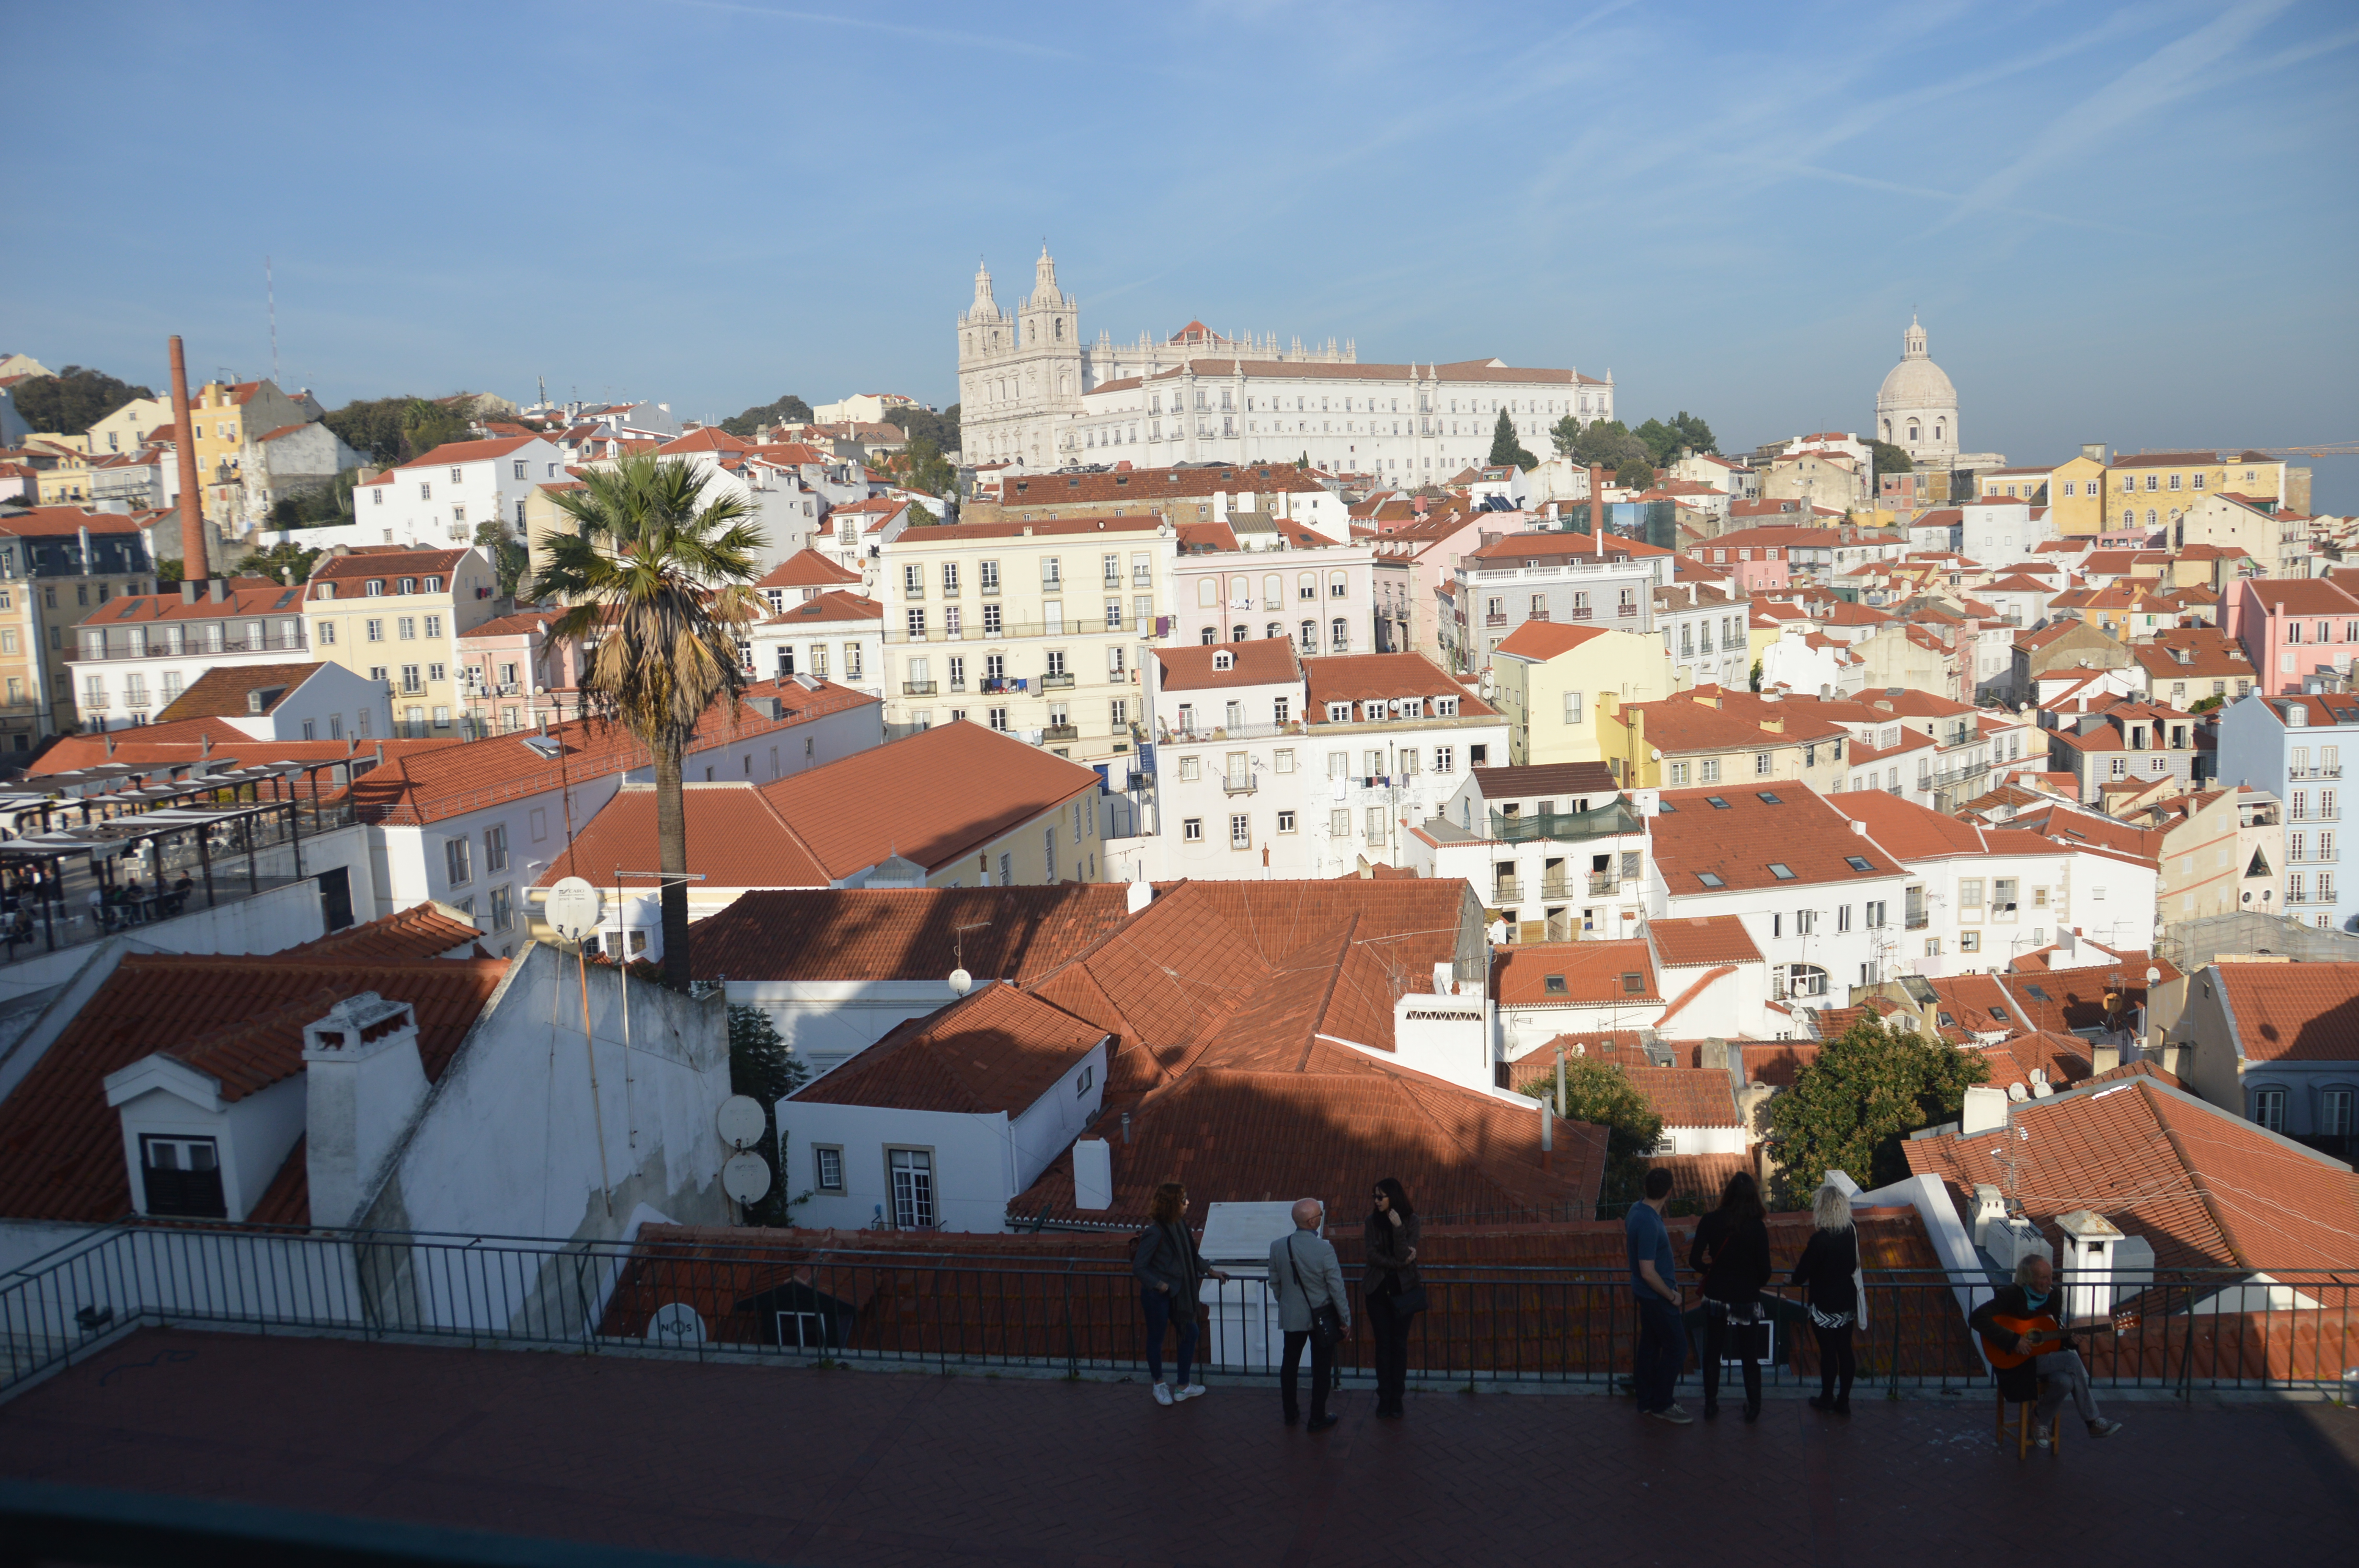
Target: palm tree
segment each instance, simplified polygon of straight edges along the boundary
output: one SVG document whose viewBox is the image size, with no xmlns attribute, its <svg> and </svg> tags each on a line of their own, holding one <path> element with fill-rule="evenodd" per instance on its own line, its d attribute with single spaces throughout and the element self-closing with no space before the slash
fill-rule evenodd
<svg viewBox="0 0 2359 1568">
<path fill-rule="evenodd" d="M 546 564 L 527 590 L 534 600 L 560 599 L 570 606 L 550 628 L 550 637 L 592 644 L 583 676 L 584 707 L 609 722 L 618 722 L 647 746 L 655 762 L 660 871 L 686 871 L 682 772 L 685 749 L 701 718 L 718 697 L 733 700 L 745 685 L 732 633 L 754 616 L 756 599 L 750 588 L 764 539 L 743 499 L 727 495 L 699 504 L 704 481 L 686 461 L 660 461 L 650 452 L 625 458 L 611 469 L 587 470 L 579 490 L 553 492 L 554 503 L 576 525 L 544 541 Z M 667 878 L 660 892 L 666 985 L 685 991 L 689 985 L 688 899 L 685 881 Z"/>
</svg>

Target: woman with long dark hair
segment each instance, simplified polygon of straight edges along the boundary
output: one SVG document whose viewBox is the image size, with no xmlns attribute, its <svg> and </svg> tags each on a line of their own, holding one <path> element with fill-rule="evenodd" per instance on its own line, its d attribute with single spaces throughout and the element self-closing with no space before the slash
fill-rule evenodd
<svg viewBox="0 0 2359 1568">
<path fill-rule="evenodd" d="M 1425 1306 L 1425 1292 L 1415 1265 L 1422 1227 L 1400 1181 L 1389 1175 L 1375 1184 L 1371 1211 L 1364 1225 L 1364 1289 L 1375 1345 L 1378 1416 L 1396 1420 L 1403 1416 L 1408 1339 L 1415 1314 Z"/>
<path fill-rule="evenodd" d="M 1865 1300 L 1860 1287 L 1861 1255 L 1848 1196 L 1842 1189 L 1829 1184 L 1819 1188 L 1814 1204 L 1814 1229 L 1792 1273 L 1791 1283 L 1803 1287 L 1819 1353 L 1821 1392 L 1808 1402 L 1812 1409 L 1848 1416 L 1855 1368 L 1852 1338 L 1865 1324 Z"/>
<path fill-rule="evenodd" d="M 1755 1325 L 1762 1321 L 1760 1296 L 1772 1273 L 1764 1207 L 1755 1177 L 1742 1170 L 1728 1177 L 1718 1207 L 1700 1221 L 1690 1250 L 1690 1265 L 1701 1273 L 1705 1330 L 1701 1359 L 1704 1417 L 1717 1416 L 1719 1376 L 1723 1351 L 1733 1338 L 1738 1344 L 1745 1398 L 1745 1421 L 1757 1421 L 1762 1400 L 1761 1369 L 1753 1351 Z"/>
<path fill-rule="evenodd" d="M 1133 1273 L 1139 1282 L 1147 1338 L 1147 1357 L 1156 1402 L 1167 1406 L 1203 1395 L 1205 1387 L 1189 1381 L 1200 1328 L 1197 1316 L 1201 1285 L 1207 1277 L 1224 1280 L 1229 1276 L 1209 1268 L 1183 1220 L 1190 1201 L 1182 1183 L 1161 1183 L 1150 1200 L 1150 1223 L 1134 1249 Z M 1177 1334 L 1177 1391 L 1164 1381 L 1162 1350 L 1167 1327 Z"/>
</svg>

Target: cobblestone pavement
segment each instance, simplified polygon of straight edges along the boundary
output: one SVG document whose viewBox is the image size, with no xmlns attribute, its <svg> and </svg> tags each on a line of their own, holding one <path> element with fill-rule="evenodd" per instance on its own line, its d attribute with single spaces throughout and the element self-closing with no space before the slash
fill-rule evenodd
<svg viewBox="0 0 2359 1568">
<path fill-rule="evenodd" d="M 1171 1410 L 1155 1406 L 1141 1385 L 794 1368 L 146 1330 L 0 1406 L 0 1475 L 738 1558 L 833 1565 L 1490 1563 L 1570 1559 L 1590 1566 L 1734 1559 L 1753 1565 L 2047 1562 L 2199 1563 L 2347 1562 L 2359 1530 L 2359 1414 L 2319 1402 L 2119 1402 L 2124 1434 L 2098 1444 L 2071 1426 L 2060 1455 L 2019 1460 L 1992 1439 L 1993 1406 L 1982 1399 L 1864 1399 L 1847 1422 L 1778 1399 L 1749 1427 L 1734 1413 L 1681 1430 L 1642 1420 L 1625 1400 L 1582 1395 L 1412 1394 L 1406 1422 L 1376 1422 L 1364 1392 L 1342 1397 L 1343 1424 L 1315 1438 L 1280 1425 L 1273 1389 L 1234 1385 Z"/>
</svg>

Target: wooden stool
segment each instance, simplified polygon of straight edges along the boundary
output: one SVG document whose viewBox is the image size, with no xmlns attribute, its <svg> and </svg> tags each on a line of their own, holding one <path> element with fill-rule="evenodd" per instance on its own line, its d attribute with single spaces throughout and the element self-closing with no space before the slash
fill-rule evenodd
<svg viewBox="0 0 2359 1568">
<path fill-rule="evenodd" d="M 2035 1433 L 2034 1414 L 2037 1400 L 2030 1401 L 2015 1401 L 2017 1448 L 2019 1459 L 2027 1456 Z M 2003 1444 L 2007 1434 L 2007 1416 L 2011 1402 L 2003 1390 L 1996 1394 L 1996 1435 Z M 2051 1420 L 2049 1442 L 2051 1454 L 2060 1454 L 2060 1443 L 2062 1407 L 2060 1403 Z"/>
</svg>

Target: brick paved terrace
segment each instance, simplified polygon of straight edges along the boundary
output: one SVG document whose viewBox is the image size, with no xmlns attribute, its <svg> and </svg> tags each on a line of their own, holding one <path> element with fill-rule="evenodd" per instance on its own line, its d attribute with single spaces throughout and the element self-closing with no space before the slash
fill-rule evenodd
<svg viewBox="0 0 2359 1568">
<path fill-rule="evenodd" d="M 1375 1422 L 1366 1391 L 1342 1395 L 1343 1424 L 1316 1439 L 1282 1426 L 1267 1384 L 1223 1384 L 1200 1401 L 1162 1410 L 1138 1384 L 713 1363 L 655 1357 L 465 1348 L 145 1328 L 0 1403 L 0 1479 L 112 1488 L 727 1559 L 834 1565 L 951 1564 L 1665 1563 L 1724 1557 L 1752 1563 L 2324 1563 L 2347 1561 L 2359 1530 L 2359 1414 L 2322 1400 L 2108 1396 L 2125 1433 L 2098 1444 L 2070 1424 L 2061 1454 L 2020 1460 L 1995 1442 L 1987 1396 L 1862 1398 L 1848 1422 L 1774 1397 L 1756 1427 L 1734 1417 L 1678 1430 L 1641 1420 L 1626 1401 L 1593 1393 L 1413 1395 L 1405 1422 Z"/>
</svg>

